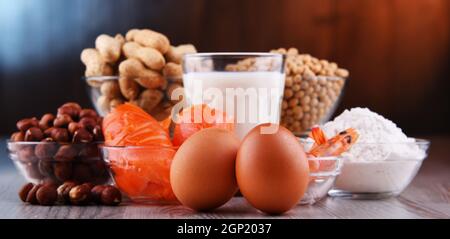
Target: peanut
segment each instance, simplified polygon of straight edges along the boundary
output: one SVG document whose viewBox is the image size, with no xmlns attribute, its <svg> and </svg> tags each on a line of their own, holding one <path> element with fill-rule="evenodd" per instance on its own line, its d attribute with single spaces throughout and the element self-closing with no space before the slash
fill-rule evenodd
<svg viewBox="0 0 450 239">
<path fill-rule="evenodd" d="M 122 47 L 123 45 L 126 41 L 125 37 L 121 34 L 116 34 L 114 38 L 115 38 L 115 40 L 119 42 Z"/>
<path fill-rule="evenodd" d="M 138 29 L 130 29 L 126 34 L 125 39 L 128 41 L 133 41 L 135 36 L 140 30 Z"/>
<path fill-rule="evenodd" d="M 123 43 L 120 39 L 115 38 L 105 34 L 100 34 L 97 38 L 95 42 L 95 45 L 104 62 L 109 63 L 113 63 L 117 61 L 120 57 L 121 52 L 121 48 Z"/>
<path fill-rule="evenodd" d="M 119 65 L 119 71 L 121 76 L 134 78 L 138 84 L 148 89 L 155 89 L 161 87 L 164 83 L 164 79 L 162 75 L 156 71 L 151 70 L 145 68 L 141 62 L 135 59 L 131 58 L 124 61 Z"/>
<path fill-rule="evenodd" d="M 175 83 L 171 83 L 167 88 L 166 95 L 167 93 L 167 98 L 170 99 L 171 99 L 172 94 L 176 89 L 180 89 L 181 88 L 182 90 L 183 86 L 181 84 Z M 175 103 L 180 101 L 181 99 L 179 100 L 171 100 Z"/>
<path fill-rule="evenodd" d="M 119 77 L 119 84 L 120 90 L 122 94 L 125 98 L 129 100 L 133 100 L 137 98 L 140 92 L 140 88 L 138 83 L 132 78 L 123 76 Z"/>
<path fill-rule="evenodd" d="M 116 98 L 121 96 L 120 91 L 119 85 L 117 81 L 114 81 L 110 80 L 112 81 L 107 81 L 102 84 L 100 90 L 100 91 L 102 94 L 103 95 L 110 99 Z"/>
<path fill-rule="evenodd" d="M 172 79 L 181 79 L 182 77 L 182 68 L 180 64 L 172 63 L 174 62 L 168 62 L 163 69 L 163 75 L 165 78 Z"/>
<path fill-rule="evenodd" d="M 142 92 L 139 97 L 135 103 L 147 112 L 150 113 L 160 102 L 163 99 L 164 95 L 161 91 L 152 89 L 147 89 Z"/>
<path fill-rule="evenodd" d="M 91 48 L 87 48 L 89 49 L 84 49 L 81 54 L 81 61 L 85 64 L 86 68 L 85 72 L 85 76 L 100 76 L 104 75 L 106 76 L 113 75 L 113 71 L 112 67 L 105 62 L 100 54 L 97 49 Z"/>
<path fill-rule="evenodd" d="M 176 46 L 171 46 L 168 38 L 162 34 L 148 29 L 130 29 L 124 36 L 120 34 L 113 36 L 103 34 L 98 36 L 95 41 L 95 48 L 84 49 L 81 55 L 81 60 L 86 66 L 85 76 L 88 84 L 100 92 L 100 96 L 97 98 L 96 107 L 103 114 L 108 113 L 111 109 L 125 101 L 139 105 L 143 105 L 147 111 L 162 104 L 169 105 L 160 112 L 165 112 L 171 108 L 176 101 L 159 97 L 161 95 L 170 95 L 173 90 L 182 87 L 182 70 L 181 63 L 184 55 L 197 52 L 195 48 L 192 44 L 184 44 Z M 118 74 L 118 84 L 110 83 L 106 83 L 107 79 L 92 77 L 93 76 L 108 76 L 109 75 Z M 157 90 L 159 91 L 150 91 L 142 94 L 146 89 Z M 79 116 L 77 117 L 72 117 L 75 121 L 83 117 Z M 246 64 L 251 64 L 253 60 L 249 60 Z M 157 101 L 150 103 L 150 99 Z M 176 82 L 176 86 L 171 84 Z"/>
<path fill-rule="evenodd" d="M 142 29 L 144 30 L 140 30 L 127 33 L 127 40 L 136 42 L 143 46 L 150 47 L 155 49 L 159 51 L 163 54 L 164 54 L 168 51 L 170 47 L 170 43 L 167 37 L 160 33 L 147 29 Z"/>
<path fill-rule="evenodd" d="M 110 102 L 110 108 L 113 109 L 119 105 L 123 104 L 124 102 L 123 100 L 119 98 L 114 98 L 116 99 L 112 99 Z"/>
<path fill-rule="evenodd" d="M 184 45 L 175 46 L 171 46 L 166 54 L 166 57 L 169 62 L 173 62 L 177 64 L 181 64 L 183 56 L 186 54 L 192 53 L 196 53 L 197 51 L 195 47 L 191 44 L 182 44 Z"/>
<path fill-rule="evenodd" d="M 153 70 L 160 70 L 164 67 L 165 63 L 165 60 L 163 55 L 157 50 L 153 48 L 147 47 L 143 47 L 138 44 L 134 42 L 128 42 L 123 45 L 123 51 L 126 57 L 129 58 L 134 58 L 139 60 L 143 63 L 149 68 Z"/>
</svg>

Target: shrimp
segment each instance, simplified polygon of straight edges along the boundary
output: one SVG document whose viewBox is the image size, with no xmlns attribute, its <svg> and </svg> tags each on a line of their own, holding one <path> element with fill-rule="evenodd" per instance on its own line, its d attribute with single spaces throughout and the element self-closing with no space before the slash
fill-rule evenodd
<svg viewBox="0 0 450 239">
<path fill-rule="evenodd" d="M 314 127 L 311 132 L 310 137 L 314 139 L 315 142 L 312 148 L 307 154 L 317 157 L 321 157 L 338 156 L 350 149 L 352 145 L 356 142 L 359 137 L 359 135 L 355 129 L 349 128 L 341 132 L 337 135 L 329 139 L 327 139 L 323 131 L 318 127 Z"/>
</svg>

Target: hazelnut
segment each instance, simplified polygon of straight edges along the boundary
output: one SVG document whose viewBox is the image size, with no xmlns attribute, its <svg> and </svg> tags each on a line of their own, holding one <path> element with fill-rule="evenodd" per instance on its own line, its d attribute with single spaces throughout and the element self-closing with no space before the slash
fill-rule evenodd
<svg viewBox="0 0 450 239">
<path fill-rule="evenodd" d="M 40 128 L 36 127 L 31 127 L 26 131 L 24 139 L 26 141 L 39 141 L 44 138 L 44 134 Z"/>
<path fill-rule="evenodd" d="M 122 197 L 120 191 L 116 188 L 112 186 L 108 185 L 102 190 L 101 197 L 101 203 L 105 205 L 113 206 L 117 205 L 121 203 Z"/>
<path fill-rule="evenodd" d="M 80 111 L 82 108 L 81 107 L 78 103 L 74 102 L 68 102 L 66 103 L 61 106 L 60 107 L 60 108 L 67 107 L 72 107 L 78 109 Z"/>
<path fill-rule="evenodd" d="M 10 138 L 11 141 L 13 142 L 24 141 L 25 135 L 25 133 L 21 131 L 19 131 L 14 133 L 13 133 Z"/>
<path fill-rule="evenodd" d="M 89 117 L 92 118 L 97 118 L 98 116 L 96 112 L 92 109 L 82 109 L 79 114 L 79 118 Z"/>
<path fill-rule="evenodd" d="M 74 160 L 78 153 L 77 149 L 72 145 L 63 145 L 61 146 L 60 146 L 54 157 L 56 161 L 68 162 Z"/>
<path fill-rule="evenodd" d="M 88 159 L 94 158 L 98 158 L 100 154 L 97 144 L 86 144 L 81 147 L 79 155 L 82 158 L 90 158 Z"/>
<path fill-rule="evenodd" d="M 34 205 L 38 203 L 36 195 L 37 192 L 41 186 L 42 185 L 34 185 L 28 193 L 28 194 L 26 198 L 26 202 L 27 202 Z"/>
<path fill-rule="evenodd" d="M 65 181 L 71 178 L 72 174 L 72 164 L 68 162 L 54 162 L 53 167 L 53 172 L 56 178 L 61 181 Z"/>
<path fill-rule="evenodd" d="M 28 184 L 23 185 L 19 192 L 19 196 L 22 201 L 25 202 L 26 202 L 26 201 L 28 194 L 34 186 L 34 184 L 30 183 L 26 183 Z"/>
<path fill-rule="evenodd" d="M 52 128 L 51 132 L 50 134 L 54 141 L 59 142 L 68 142 L 69 140 L 69 133 L 67 129 L 61 128 Z"/>
<path fill-rule="evenodd" d="M 64 114 L 68 115 L 73 119 L 77 119 L 81 110 L 81 108 L 79 104 L 70 102 L 68 103 L 67 103 L 58 108 L 57 113 L 58 117 L 60 115 L 64 115 Z"/>
<path fill-rule="evenodd" d="M 42 116 L 39 122 L 39 127 L 43 130 L 45 130 L 53 126 L 53 122 L 55 118 L 54 114 L 48 113 Z"/>
<path fill-rule="evenodd" d="M 100 204 L 101 202 L 101 195 L 103 191 L 106 187 L 105 185 L 97 185 L 91 189 L 91 194 L 93 202 Z"/>
<path fill-rule="evenodd" d="M 38 165 L 38 169 L 41 175 L 46 176 L 44 177 L 49 177 L 53 175 L 53 166 L 52 159 L 50 158 L 46 159 L 43 159 L 39 160 Z"/>
<path fill-rule="evenodd" d="M 70 202 L 70 198 L 69 193 L 72 188 L 76 186 L 76 183 L 71 181 L 67 181 L 65 182 L 57 188 L 58 200 L 60 202 L 64 203 L 68 203 Z"/>
<path fill-rule="evenodd" d="M 37 144 L 34 151 L 35 155 L 40 159 L 49 158 L 53 157 L 53 156 L 56 152 L 58 147 L 57 145 L 52 138 L 46 138 L 42 140 L 41 139 L 41 143 Z"/>
<path fill-rule="evenodd" d="M 16 125 L 19 130 L 24 132 L 28 130 L 29 128 L 34 127 L 38 127 L 39 125 L 39 124 L 38 120 L 34 117 L 32 118 L 23 119 L 19 121 L 18 121 Z"/>
<path fill-rule="evenodd" d="M 88 143 L 93 141 L 93 135 L 86 130 L 87 129 L 81 128 L 77 130 L 76 130 L 73 136 L 72 142 L 75 143 Z"/>
<path fill-rule="evenodd" d="M 82 184 L 88 186 L 90 190 L 95 186 L 93 183 L 89 182 L 85 183 Z"/>
<path fill-rule="evenodd" d="M 76 108 L 68 106 L 64 107 L 62 107 L 58 108 L 57 115 L 68 115 L 73 119 L 78 119 L 79 112 Z"/>
<path fill-rule="evenodd" d="M 80 119 L 79 123 L 83 129 L 84 128 L 88 130 L 88 131 L 92 131 L 97 125 L 97 123 L 96 119 L 91 118 L 87 117 L 83 117 L 85 118 L 81 118 L 81 121 Z"/>
<path fill-rule="evenodd" d="M 36 194 L 36 198 L 39 204 L 48 206 L 52 205 L 56 202 L 57 198 L 57 191 L 55 186 L 53 185 L 43 185 L 37 190 Z"/>
<path fill-rule="evenodd" d="M 53 179 L 49 178 L 46 178 L 42 180 L 41 183 L 44 186 L 51 186 L 55 188 L 55 191 L 56 189 L 59 184 L 60 183 L 55 182 Z"/>
<path fill-rule="evenodd" d="M 52 131 L 56 128 L 54 127 L 50 127 L 46 129 L 42 132 L 44 132 L 44 136 L 47 137 L 51 137 L 51 135 Z"/>
<path fill-rule="evenodd" d="M 80 124 L 79 124 L 76 122 L 71 122 L 70 124 L 69 122 L 68 129 L 69 132 L 72 136 L 75 132 L 75 131 L 81 128 Z"/>
<path fill-rule="evenodd" d="M 54 127 L 67 127 L 69 123 L 73 121 L 70 115 L 66 114 L 58 114 L 58 116 L 54 119 L 53 123 Z"/>
<path fill-rule="evenodd" d="M 104 141 L 104 138 L 101 127 L 102 126 L 98 125 L 93 129 L 94 141 L 97 142 Z"/>
<path fill-rule="evenodd" d="M 73 187 L 69 192 L 69 194 L 70 202 L 75 205 L 85 205 L 89 203 L 90 203 L 91 197 L 90 191 L 91 189 L 88 185 L 84 184 Z"/>
</svg>

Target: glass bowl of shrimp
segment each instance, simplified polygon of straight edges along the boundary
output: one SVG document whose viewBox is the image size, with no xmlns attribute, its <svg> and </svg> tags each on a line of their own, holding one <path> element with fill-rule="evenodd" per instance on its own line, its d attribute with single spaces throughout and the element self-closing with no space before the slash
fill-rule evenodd
<svg viewBox="0 0 450 239">
<path fill-rule="evenodd" d="M 307 153 L 310 172 L 310 179 L 307 191 L 299 203 L 302 204 L 313 204 L 327 196 L 328 192 L 333 188 L 337 177 L 340 173 L 343 163 L 342 158 L 340 155 L 350 149 L 352 145 L 356 142 L 359 136 L 357 131 L 351 128 L 341 132 L 335 136 L 328 139 L 320 128 L 314 127 L 308 138 L 299 138 L 300 143 L 304 146 L 304 148 Z"/>
<path fill-rule="evenodd" d="M 342 166 L 342 161 L 341 157 L 334 156 L 324 157 L 320 157 L 308 156 L 308 161 L 310 168 L 310 177 L 308 186 L 307 190 L 302 198 L 298 204 L 313 204 L 327 196 L 328 192 L 333 188 L 336 178 L 339 174 Z"/>
</svg>

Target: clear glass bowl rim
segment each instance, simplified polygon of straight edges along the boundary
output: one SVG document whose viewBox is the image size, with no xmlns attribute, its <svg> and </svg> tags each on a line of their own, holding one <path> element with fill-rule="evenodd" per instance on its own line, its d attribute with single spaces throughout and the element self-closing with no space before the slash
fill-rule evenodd
<svg viewBox="0 0 450 239">
<path fill-rule="evenodd" d="M 9 157 L 11 161 L 21 161 L 18 159 L 13 159 L 10 155 L 17 153 L 13 148 L 15 147 L 13 146 L 18 146 L 33 145 L 31 146 L 40 145 L 67 145 L 83 147 L 95 145 L 98 147 L 104 142 L 77 143 L 73 143 L 67 142 L 62 143 L 56 142 L 44 142 L 24 141 L 15 141 L 7 140 L 7 149 L 10 156 L 11 157 Z M 93 161 L 102 160 L 102 158 L 100 155 L 93 157 L 87 157 L 82 160 Z M 40 158 L 39 157 L 37 161 L 44 160 L 54 162 L 58 161 L 53 159 L 51 160 Z"/>
<path fill-rule="evenodd" d="M 190 53 L 186 54 L 183 56 L 183 60 L 185 60 L 189 58 L 215 58 L 230 59 L 241 58 L 256 57 L 277 58 L 284 59 L 286 55 L 278 53 L 262 52 L 203 52 L 201 53 Z"/>
<path fill-rule="evenodd" d="M 115 75 L 111 75 L 113 76 L 85 76 L 81 77 L 81 79 L 86 81 L 89 80 L 105 81 L 110 80 L 118 80 L 119 78 L 119 76 Z"/>
<path fill-rule="evenodd" d="M 369 145 L 373 145 L 392 144 L 405 144 L 405 145 L 409 144 L 413 144 L 426 146 L 428 147 L 431 143 L 431 141 L 426 139 L 418 138 L 412 138 L 412 137 L 409 139 L 413 139 L 416 141 L 414 142 L 357 142 L 356 144 Z M 297 137 L 301 143 L 315 143 L 312 141 L 307 141 L 307 138 Z"/>
<path fill-rule="evenodd" d="M 340 170 L 342 166 L 342 160 L 343 160 L 342 156 L 336 156 L 318 157 L 309 156 L 307 157 L 308 161 L 336 161 L 337 165 L 337 167 L 332 171 L 322 171 L 310 172 L 310 176 L 337 176 L 340 172 Z"/>
<path fill-rule="evenodd" d="M 76 145 L 82 146 L 98 144 L 99 145 L 105 143 L 102 141 L 97 141 L 86 143 L 81 143 L 63 142 L 45 142 L 27 141 L 14 141 L 8 140 L 6 141 L 8 146 L 19 145 L 40 145 L 47 144 L 66 145 L 73 145 L 78 146 Z"/>
<path fill-rule="evenodd" d="M 172 146 L 159 146 L 155 145 L 139 146 L 110 146 L 102 144 L 98 146 L 101 150 L 106 149 L 172 149 L 176 150 L 180 147 Z"/>
</svg>

